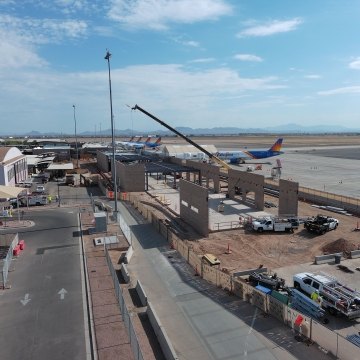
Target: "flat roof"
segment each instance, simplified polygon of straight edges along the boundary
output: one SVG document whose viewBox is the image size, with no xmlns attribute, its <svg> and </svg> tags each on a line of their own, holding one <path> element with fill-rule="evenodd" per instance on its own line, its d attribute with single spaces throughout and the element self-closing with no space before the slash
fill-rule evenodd
<svg viewBox="0 0 360 360">
<path fill-rule="evenodd" d="M 47 169 L 48 170 L 73 170 L 74 168 L 74 167 L 73 163 L 53 163 L 52 165 L 51 163 Z"/>
</svg>

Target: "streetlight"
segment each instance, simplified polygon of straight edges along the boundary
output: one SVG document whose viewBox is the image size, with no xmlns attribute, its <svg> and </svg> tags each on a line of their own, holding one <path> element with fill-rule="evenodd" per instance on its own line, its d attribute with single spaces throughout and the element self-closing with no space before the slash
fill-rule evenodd
<svg viewBox="0 0 360 360">
<path fill-rule="evenodd" d="M 76 115 L 75 113 L 76 109 L 75 105 L 71 105 L 73 106 L 73 113 L 75 128 L 75 137 L 76 145 L 75 143 L 76 149 L 76 150 L 77 168 L 79 168 L 78 150 L 77 133 L 76 119 Z"/>
<path fill-rule="evenodd" d="M 114 188 L 114 207 L 115 217 L 117 213 L 118 212 L 117 203 L 117 191 L 116 174 L 115 153 L 115 146 L 114 125 L 114 119 L 113 115 L 112 98 L 111 80 L 110 69 L 110 61 L 111 53 L 107 50 L 106 54 L 104 58 L 108 63 L 108 67 L 109 89 L 110 100 L 111 122 L 112 144 L 112 173 Z"/>
</svg>

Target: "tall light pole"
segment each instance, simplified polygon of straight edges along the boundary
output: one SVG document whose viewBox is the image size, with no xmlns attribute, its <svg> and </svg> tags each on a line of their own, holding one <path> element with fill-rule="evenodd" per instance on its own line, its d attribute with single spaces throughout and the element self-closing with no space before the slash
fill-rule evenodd
<svg viewBox="0 0 360 360">
<path fill-rule="evenodd" d="M 78 169 L 79 167 L 78 150 L 77 132 L 76 113 L 76 109 L 75 105 L 71 105 L 73 106 L 73 113 L 75 128 L 75 138 L 76 144 L 75 142 L 76 152 L 76 157 L 77 161 L 76 165 Z"/>
<path fill-rule="evenodd" d="M 112 95 L 111 82 L 110 65 L 110 61 L 111 53 L 107 50 L 106 54 L 104 58 L 108 63 L 108 68 L 109 88 L 110 100 L 111 122 L 112 144 L 112 175 L 114 187 L 114 209 L 115 215 L 116 215 L 118 211 L 117 204 L 117 189 L 116 174 L 115 153 L 115 146 L 114 125 L 114 120 L 112 102 Z"/>
</svg>

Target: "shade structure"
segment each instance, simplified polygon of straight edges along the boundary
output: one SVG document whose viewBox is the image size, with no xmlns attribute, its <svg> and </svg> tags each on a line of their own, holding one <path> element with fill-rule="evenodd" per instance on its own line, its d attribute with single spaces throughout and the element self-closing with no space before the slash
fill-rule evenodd
<svg viewBox="0 0 360 360">
<path fill-rule="evenodd" d="M 26 189 L 12 186 L 8 186 L 0 185 L 0 199 L 3 199 L 16 198 L 20 193 L 25 192 L 26 192 Z"/>
</svg>

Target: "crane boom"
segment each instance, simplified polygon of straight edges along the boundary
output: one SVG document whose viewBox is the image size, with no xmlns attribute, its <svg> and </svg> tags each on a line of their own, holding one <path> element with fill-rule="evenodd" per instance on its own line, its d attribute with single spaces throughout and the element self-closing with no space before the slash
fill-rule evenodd
<svg viewBox="0 0 360 360">
<path fill-rule="evenodd" d="M 210 152 L 181 133 L 177 130 L 166 123 L 145 110 L 140 107 L 141 106 L 136 105 L 130 109 L 134 110 L 138 110 L 154 120 L 182 138 L 187 142 L 195 147 L 204 153 L 211 159 L 227 170 L 231 168 L 228 164 Z"/>
</svg>

